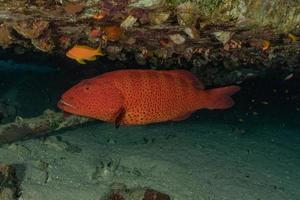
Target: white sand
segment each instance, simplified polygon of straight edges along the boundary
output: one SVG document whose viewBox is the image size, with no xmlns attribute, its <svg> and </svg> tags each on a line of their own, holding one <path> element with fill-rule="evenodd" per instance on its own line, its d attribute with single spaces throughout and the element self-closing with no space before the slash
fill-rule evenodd
<svg viewBox="0 0 300 200">
<path fill-rule="evenodd" d="M 110 124 L 97 123 L 58 133 L 45 139 L 34 139 L 0 147 L 0 158 L 1 163 L 15 164 L 21 181 L 22 195 L 20 199 L 27 200 L 100 200 L 109 190 L 112 182 L 125 183 L 128 187 L 141 186 L 149 187 L 168 194 L 175 200 L 295 200 L 300 199 L 300 138 L 299 131 L 284 127 L 280 128 L 271 124 L 257 124 L 243 135 L 233 126 L 207 120 L 207 121 L 193 119 L 184 122 L 159 124 L 147 126 L 133 127 L 122 127 L 117 130 Z M 57 140 L 57 136 L 61 137 L 62 141 Z"/>
</svg>

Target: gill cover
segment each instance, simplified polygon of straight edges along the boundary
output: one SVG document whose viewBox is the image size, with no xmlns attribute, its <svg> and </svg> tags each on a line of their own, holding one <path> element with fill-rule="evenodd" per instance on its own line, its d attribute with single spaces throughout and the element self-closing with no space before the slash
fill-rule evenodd
<svg viewBox="0 0 300 200">
<path fill-rule="evenodd" d="M 60 108 L 68 112 L 79 115 L 93 118 L 105 121 L 114 121 L 118 114 L 120 109 L 123 105 L 124 100 L 123 96 L 119 90 L 114 86 L 113 82 L 99 79 L 88 79 L 82 81 L 63 94 L 62 98 L 63 102 L 65 102 L 73 107 L 67 106 L 60 106 Z"/>
</svg>

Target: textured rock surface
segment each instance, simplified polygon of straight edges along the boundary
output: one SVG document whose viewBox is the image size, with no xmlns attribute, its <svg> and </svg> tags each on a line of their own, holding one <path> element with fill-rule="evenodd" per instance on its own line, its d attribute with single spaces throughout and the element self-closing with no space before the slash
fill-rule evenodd
<svg viewBox="0 0 300 200">
<path fill-rule="evenodd" d="M 80 124 L 87 123 L 85 122 L 91 121 L 90 119 L 73 115 L 66 116 L 62 113 L 58 112 L 54 112 L 50 110 L 46 110 L 43 114 L 37 117 L 26 119 L 20 117 L 16 117 L 15 122 L 5 124 L 0 126 L 0 144 L 7 143 L 32 137 L 38 137 L 46 134 L 49 132 L 59 130 L 63 128 L 70 127 Z"/>
</svg>

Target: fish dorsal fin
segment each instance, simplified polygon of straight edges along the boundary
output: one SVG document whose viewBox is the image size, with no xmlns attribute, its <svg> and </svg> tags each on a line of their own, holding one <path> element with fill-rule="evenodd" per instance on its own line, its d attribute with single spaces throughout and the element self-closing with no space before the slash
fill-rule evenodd
<svg viewBox="0 0 300 200">
<path fill-rule="evenodd" d="M 88 46 L 82 45 L 75 45 L 76 48 L 78 48 L 90 50 L 94 51 L 97 50 L 93 48 Z"/>
<path fill-rule="evenodd" d="M 204 83 L 201 81 L 197 79 L 198 80 L 193 80 L 192 82 L 194 86 L 198 89 L 203 90 L 205 89 Z"/>
<path fill-rule="evenodd" d="M 192 82 L 193 85 L 197 88 L 203 90 L 205 89 L 205 87 L 202 81 L 201 81 L 192 73 L 188 71 L 184 70 L 171 70 L 167 72 L 177 77 L 178 78 L 186 79 Z"/>
<path fill-rule="evenodd" d="M 115 127 L 118 128 L 120 127 L 118 126 L 120 126 L 122 122 L 126 112 L 124 107 L 122 106 L 118 111 L 116 115 L 115 122 Z"/>
</svg>

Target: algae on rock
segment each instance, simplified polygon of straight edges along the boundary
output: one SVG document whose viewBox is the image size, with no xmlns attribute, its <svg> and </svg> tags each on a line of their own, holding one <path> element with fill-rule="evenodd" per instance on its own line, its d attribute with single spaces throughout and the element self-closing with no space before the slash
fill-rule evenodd
<svg viewBox="0 0 300 200">
<path fill-rule="evenodd" d="M 245 23 L 242 24 L 253 25 L 260 27 L 265 26 L 270 26 L 280 31 L 284 32 L 293 31 L 299 34 L 300 28 L 300 0 L 234 0 L 189 0 L 191 1 L 183 0 L 167 0 L 167 2 L 173 5 L 178 5 L 187 2 L 191 2 L 197 4 L 200 12 L 208 21 L 213 22 L 233 20 L 238 20 Z"/>
</svg>

